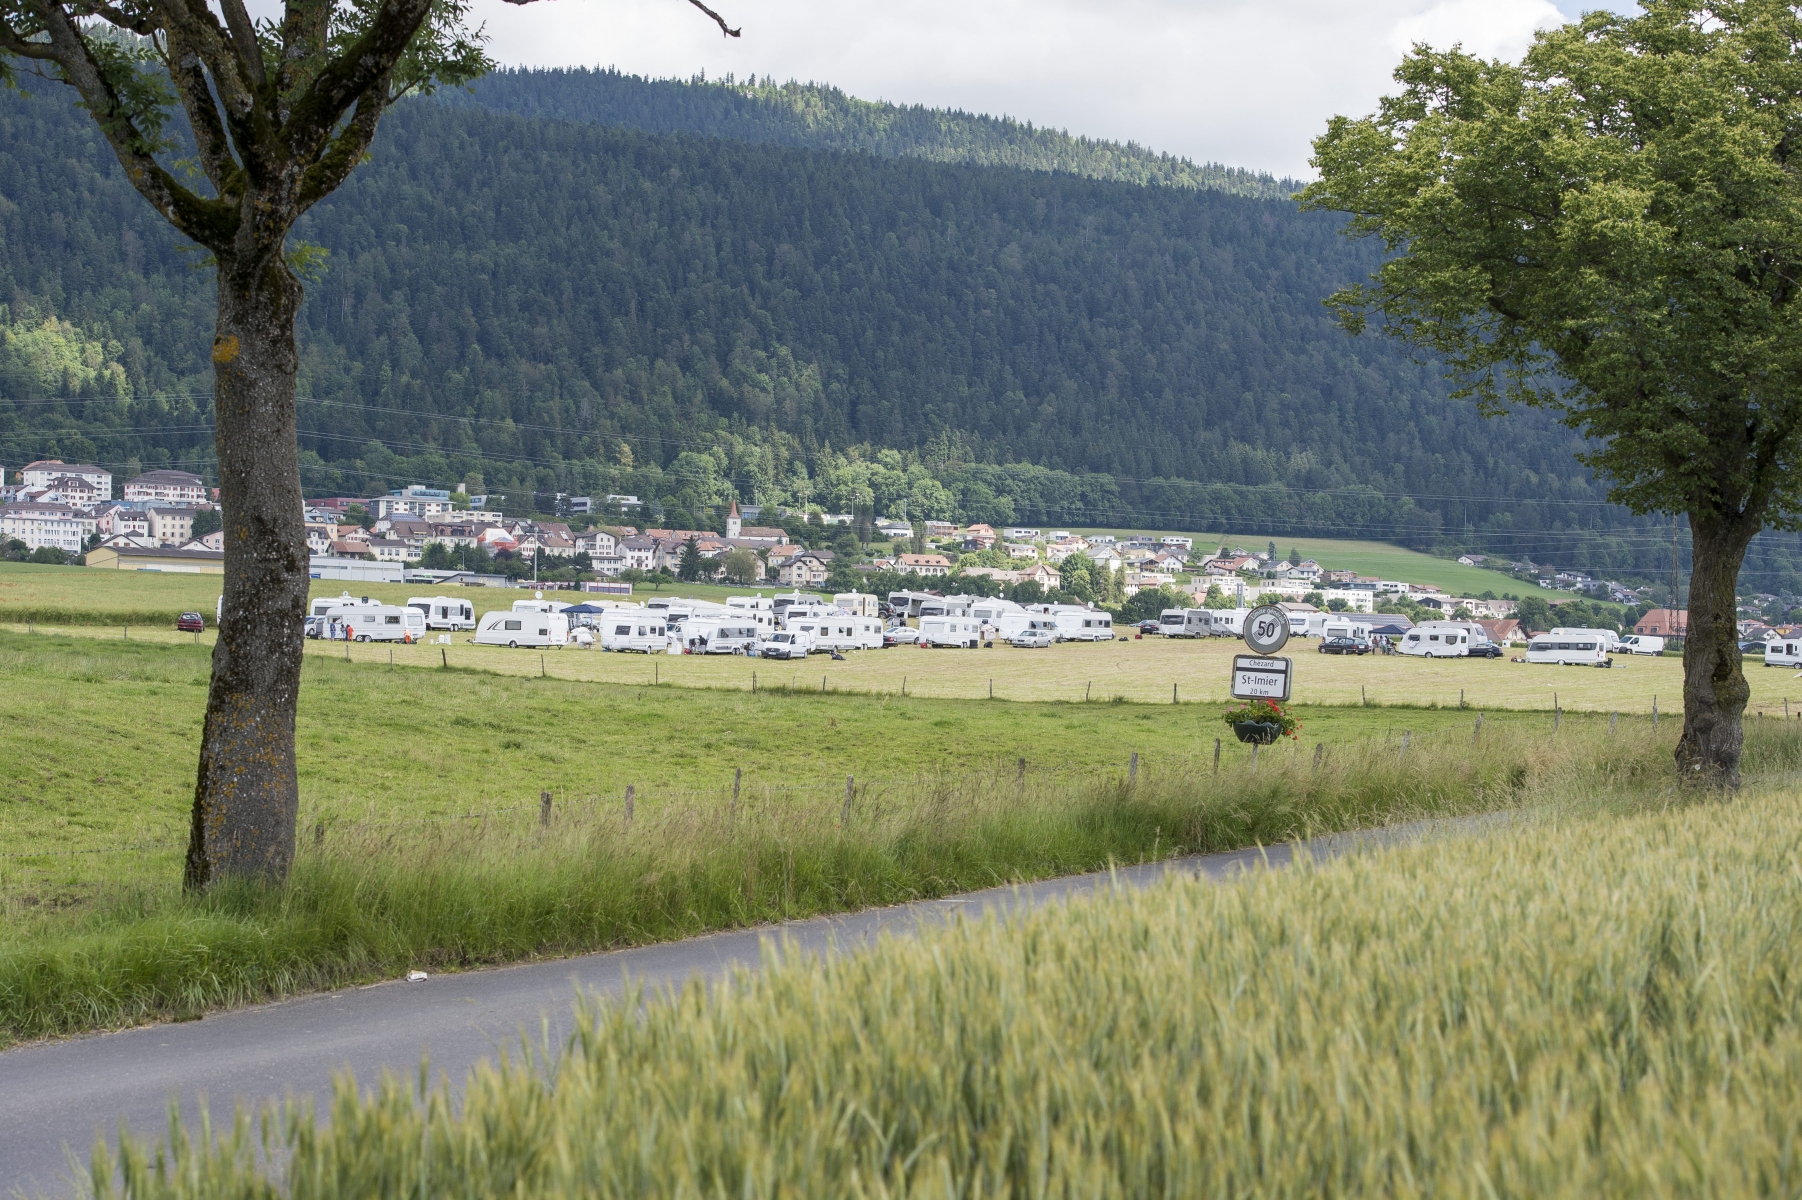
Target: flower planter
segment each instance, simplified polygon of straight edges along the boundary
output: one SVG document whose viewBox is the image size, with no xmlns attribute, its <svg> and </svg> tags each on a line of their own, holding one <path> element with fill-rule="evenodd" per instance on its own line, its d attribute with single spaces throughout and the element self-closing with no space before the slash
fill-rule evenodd
<svg viewBox="0 0 1802 1200">
<path fill-rule="evenodd" d="M 1280 735 L 1280 727 L 1274 723 L 1256 722 L 1235 722 L 1232 727 L 1239 741 L 1264 745 L 1273 744 Z"/>
</svg>

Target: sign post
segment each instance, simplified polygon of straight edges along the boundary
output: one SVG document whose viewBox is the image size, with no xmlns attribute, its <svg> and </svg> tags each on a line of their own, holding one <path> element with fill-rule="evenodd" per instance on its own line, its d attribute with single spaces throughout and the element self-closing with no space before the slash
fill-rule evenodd
<svg viewBox="0 0 1802 1200">
<path fill-rule="evenodd" d="M 1286 645 L 1290 632 L 1289 613 L 1274 605 L 1265 605 L 1252 610 L 1244 619 L 1242 637 L 1252 654 L 1234 656 L 1230 692 L 1235 699 L 1265 699 L 1287 702 L 1292 693 L 1293 660 L 1275 655 Z"/>
</svg>

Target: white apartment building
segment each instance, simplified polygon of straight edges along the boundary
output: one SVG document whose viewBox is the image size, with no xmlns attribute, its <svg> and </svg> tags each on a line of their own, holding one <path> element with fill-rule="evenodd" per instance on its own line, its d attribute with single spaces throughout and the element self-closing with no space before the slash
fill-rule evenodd
<svg viewBox="0 0 1802 1200">
<path fill-rule="evenodd" d="M 192 540 L 192 532 L 195 510 L 191 508 L 163 507 L 153 506 L 145 510 L 148 535 L 159 544 L 181 546 Z"/>
<path fill-rule="evenodd" d="M 95 521 L 68 505 L 22 502 L 0 507 L 0 539 L 17 539 L 33 550 L 47 545 L 69 553 L 80 553 L 87 538 L 95 532 Z"/>
<path fill-rule="evenodd" d="M 191 506 L 204 503 L 209 499 L 208 489 L 199 476 L 186 472 L 171 470 L 152 470 L 136 476 L 124 484 L 124 499 L 161 502 L 167 505 L 182 505 Z"/>
<path fill-rule="evenodd" d="M 67 464 L 59 459 L 33 461 L 20 469 L 18 482 L 28 488 L 48 488 L 53 486 L 53 481 L 66 477 L 73 477 L 92 485 L 99 501 L 112 500 L 112 474 L 93 464 Z"/>
</svg>

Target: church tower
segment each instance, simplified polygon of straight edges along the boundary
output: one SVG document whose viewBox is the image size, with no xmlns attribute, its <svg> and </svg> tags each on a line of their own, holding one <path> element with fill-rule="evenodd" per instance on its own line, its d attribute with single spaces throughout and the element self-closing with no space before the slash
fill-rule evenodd
<svg viewBox="0 0 1802 1200">
<path fill-rule="evenodd" d="M 727 517 L 725 537 L 729 540 L 735 540 L 741 536 L 742 522 L 736 500 L 733 500 Z"/>
</svg>

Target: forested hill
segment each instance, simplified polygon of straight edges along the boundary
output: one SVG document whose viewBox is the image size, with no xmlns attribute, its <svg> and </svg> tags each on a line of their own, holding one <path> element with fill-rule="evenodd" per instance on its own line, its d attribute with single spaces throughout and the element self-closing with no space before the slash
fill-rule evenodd
<svg viewBox="0 0 1802 1200">
<path fill-rule="evenodd" d="M 763 80 L 649 79 L 609 69 L 509 69 L 478 80 L 472 92 L 446 92 L 443 102 L 475 105 L 518 115 L 597 123 L 657 133 L 687 132 L 744 141 L 1066 173 L 1116 182 L 1208 189 L 1264 198 L 1286 198 L 1301 187 L 1296 181 L 1212 163 L 1200 164 L 1133 144 L 1086 138 L 1016 120 L 942 109 L 864 101 L 828 85 Z"/>
<path fill-rule="evenodd" d="M 1611 506 L 1575 459 L 1576 439 L 1538 413 L 1487 423 L 1447 397 L 1436 373 L 1379 338 L 1350 339 L 1330 323 L 1319 298 L 1374 265 L 1374 247 L 1341 239 L 1333 221 L 1283 204 L 1201 189 L 1146 187 L 1074 176 L 640 131 L 419 102 L 387 117 L 371 158 L 298 232 L 331 253 L 302 310 L 303 432 L 308 488 L 328 493 L 480 475 L 488 490 L 640 494 L 708 519 L 730 497 L 924 516 L 1374 536 L 1425 546 L 1451 541 L 1568 564 L 1657 568 L 1667 542 Z M 208 348 L 213 318 L 209 275 L 126 184 L 90 119 L 50 88 L 38 99 L 0 91 L 0 462 L 51 454 L 116 463 L 210 462 Z"/>
</svg>

